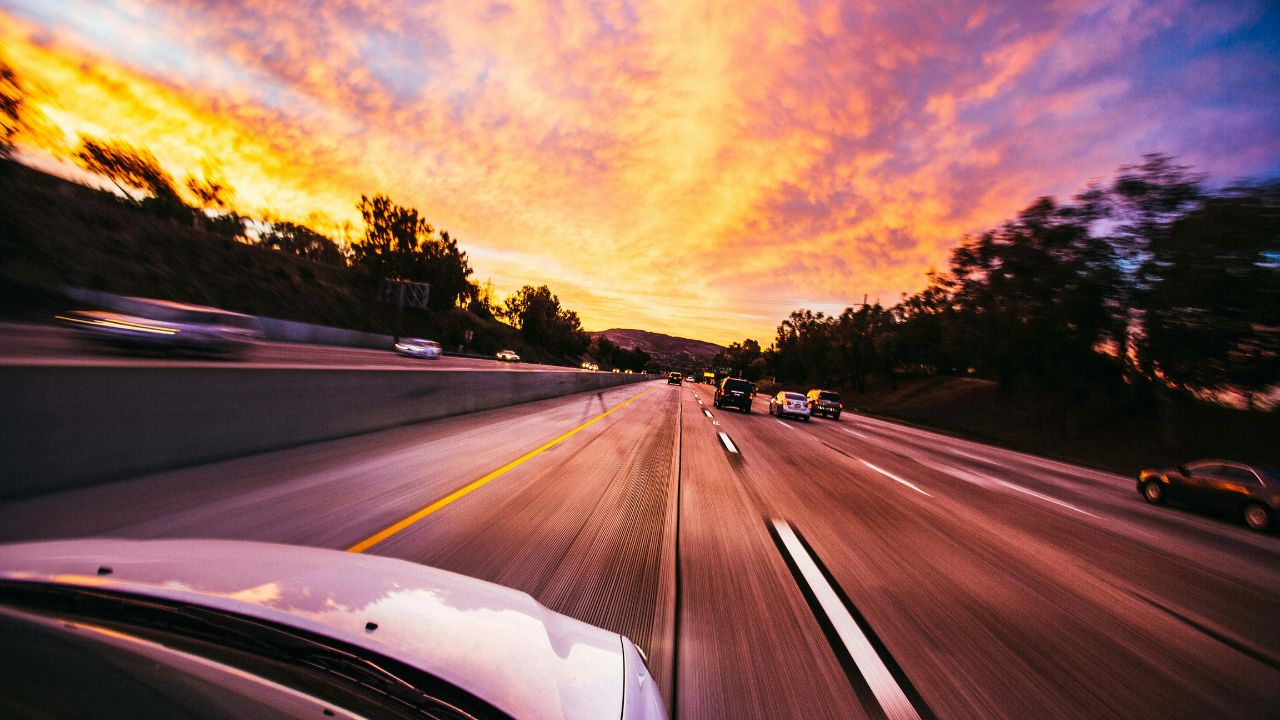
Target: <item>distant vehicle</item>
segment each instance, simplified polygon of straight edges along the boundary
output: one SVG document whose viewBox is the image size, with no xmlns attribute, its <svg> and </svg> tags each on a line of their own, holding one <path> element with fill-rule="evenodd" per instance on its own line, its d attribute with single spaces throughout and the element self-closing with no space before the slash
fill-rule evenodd
<svg viewBox="0 0 1280 720">
<path fill-rule="evenodd" d="M 685 381 L 691 383 L 695 383 L 696 381 L 695 377 L 692 375 L 688 375 L 690 376 L 686 376 Z"/>
<path fill-rule="evenodd" d="M 757 396 L 758 390 L 758 383 L 752 383 L 751 388 L 751 397 L 753 398 Z"/>
<path fill-rule="evenodd" d="M 619 374 L 621 373 L 621 370 L 617 368 L 613 368 L 611 371 L 612 373 Z"/>
<path fill-rule="evenodd" d="M 499 361 L 518 363 L 522 361 L 519 355 L 513 351 L 508 349 L 500 350 L 496 355 L 496 357 Z"/>
<path fill-rule="evenodd" d="M 668 384 L 681 385 L 682 376 L 677 372 L 672 372 L 668 374 Z"/>
<path fill-rule="evenodd" d="M 725 378 L 716 389 L 713 403 L 716 408 L 735 407 L 746 413 L 751 414 L 751 384 L 745 380 L 733 378 Z"/>
<path fill-rule="evenodd" d="M 666 717 L 661 698 L 640 651 L 627 638 L 549 610 L 523 592 L 448 572 L 386 557 L 264 543 L 215 540 L 128 540 L 90 539 L 0 546 L 0 667 L 24 667 L 23 681 L 6 683 L 4 704 L 24 717 L 97 717 L 109 706 L 111 717 L 169 717 L 612 718 L 655 720 Z"/>
<path fill-rule="evenodd" d="M 56 316 L 57 320 L 73 327 L 89 340 L 118 348 L 155 352 L 239 355 L 254 341 L 264 337 L 257 317 L 214 308 L 154 299 L 128 298 L 129 313 L 94 310 L 79 310 Z"/>
<path fill-rule="evenodd" d="M 1137 477 L 1137 489 L 1149 503 L 1160 504 L 1170 500 L 1229 512 L 1242 519 L 1250 529 L 1264 531 L 1270 528 L 1280 512 L 1280 469 L 1270 469 L 1227 460 L 1204 459 L 1192 462 L 1169 469 L 1143 469 Z"/>
<path fill-rule="evenodd" d="M 622 372 L 625 374 L 634 374 L 634 371 L 630 369 L 626 369 Z"/>
<path fill-rule="evenodd" d="M 815 389 L 811 389 L 807 394 L 807 402 L 811 411 L 811 415 L 825 415 L 835 420 L 839 419 L 843 408 L 840 395 L 834 391 Z"/>
<path fill-rule="evenodd" d="M 419 358 L 438 359 L 443 355 L 441 345 L 436 341 L 418 338 L 402 338 L 395 346 L 396 352 L 403 355 Z"/>
<path fill-rule="evenodd" d="M 599 367 L 597 364 L 589 362 L 583 362 L 581 365 L 582 369 L 590 371 L 598 371 Z"/>
<path fill-rule="evenodd" d="M 811 413 L 806 396 L 799 393 L 783 391 L 778 393 L 770 399 L 769 413 L 778 417 L 796 417 L 806 422 L 810 420 Z"/>
</svg>

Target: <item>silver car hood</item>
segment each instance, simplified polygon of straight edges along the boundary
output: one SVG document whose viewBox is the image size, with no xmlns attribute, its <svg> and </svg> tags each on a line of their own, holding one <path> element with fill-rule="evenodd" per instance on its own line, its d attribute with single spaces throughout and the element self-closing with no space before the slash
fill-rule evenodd
<svg viewBox="0 0 1280 720">
<path fill-rule="evenodd" d="M 624 656 L 630 645 L 620 636 L 548 610 L 525 593 L 458 574 L 394 559 L 329 550 L 243 541 L 92 539 L 0 545 L 0 579 L 101 588 L 206 606 L 317 633 L 400 660 L 469 691 L 517 718 L 576 718 L 619 717 L 623 714 Z M 98 575 L 101 567 L 110 568 L 110 574 Z M 376 630 L 365 630 L 369 622 L 378 624 Z"/>
</svg>

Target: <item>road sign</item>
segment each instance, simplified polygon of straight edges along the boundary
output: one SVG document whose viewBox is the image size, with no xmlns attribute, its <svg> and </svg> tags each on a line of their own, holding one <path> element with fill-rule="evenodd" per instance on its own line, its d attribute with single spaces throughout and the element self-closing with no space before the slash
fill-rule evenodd
<svg viewBox="0 0 1280 720">
<path fill-rule="evenodd" d="M 379 301 L 389 304 L 427 309 L 430 285 L 429 283 L 384 279 L 379 287 Z"/>
</svg>

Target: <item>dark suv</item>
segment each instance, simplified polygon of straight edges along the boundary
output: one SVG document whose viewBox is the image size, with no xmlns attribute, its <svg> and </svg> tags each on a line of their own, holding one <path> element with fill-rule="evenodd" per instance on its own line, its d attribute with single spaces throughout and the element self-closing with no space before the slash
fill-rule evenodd
<svg viewBox="0 0 1280 720">
<path fill-rule="evenodd" d="M 713 403 L 717 408 L 730 407 L 735 407 L 746 413 L 751 413 L 752 400 L 751 396 L 752 384 L 747 380 L 732 378 L 725 378 L 719 385 L 716 391 Z"/>
<path fill-rule="evenodd" d="M 682 375 L 678 372 L 670 372 L 668 375 L 668 384 L 681 385 L 682 383 Z"/>
<path fill-rule="evenodd" d="M 842 402 L 839 394 L 833 391 L 813 389 L 807 393 L 808 404 L 812 415 L 824 415 L 833 419 L 838 420 L 842 411 Z"/>
</svg>

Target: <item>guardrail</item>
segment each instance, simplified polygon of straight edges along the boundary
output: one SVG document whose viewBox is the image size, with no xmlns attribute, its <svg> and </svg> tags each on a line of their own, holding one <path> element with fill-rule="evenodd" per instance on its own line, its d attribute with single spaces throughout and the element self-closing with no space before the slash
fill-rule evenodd
<svg viewBox="0 0 1280 720">
<path fill-rule="evenodd" d="M 160 370 L 142 367 L 0 366 L 0 396 L 6 400 L 0 417 L 0 497 L 33 495 L 394 427 L 438 418 L 647 380 L 649 376 L 607 373 L 538 371 L 432 371 L 177 367 Z"/>
</svg>

